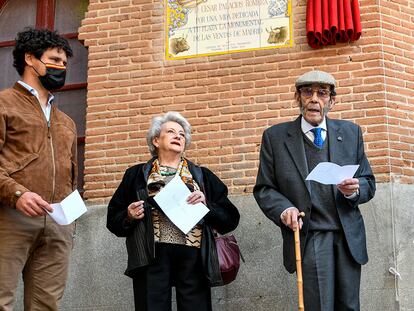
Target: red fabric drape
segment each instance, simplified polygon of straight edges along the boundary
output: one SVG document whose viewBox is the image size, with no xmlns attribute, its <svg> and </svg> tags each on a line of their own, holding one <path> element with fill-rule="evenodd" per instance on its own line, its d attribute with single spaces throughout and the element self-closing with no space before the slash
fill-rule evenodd
<svg viewBox="0 0 414 311">
<path fill-rule="evenodd" d="M 360 14 L 358 0 L 307 0 L 307 13 L 306 28 L 308 44 L 313 48 L 318 48 L 325 45 L 334 44 L 337 42 L 345 42 L 358 40 L 361 35 L 361 27 Z"/>
</svg>

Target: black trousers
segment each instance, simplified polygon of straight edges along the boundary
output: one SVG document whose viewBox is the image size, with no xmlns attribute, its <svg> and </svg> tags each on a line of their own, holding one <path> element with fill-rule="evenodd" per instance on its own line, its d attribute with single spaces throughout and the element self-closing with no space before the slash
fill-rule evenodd
<svg viewBox="0 0 414 311">
<path fill-rule="evenodd" d="M 304 298 L 305 311 L 360 311 L 360 301 L 359 297 L 360 287 L 361 266 L 353 259 L 342 231 L 314 231 L 308 233 L 307 241 L 302 259 Z"/>
<path fill-rule="evenodd" d="M 172 287 L 175 286 L 176 292 L 177 307 L 178 311 L 211 311 L 211 292 L 206 280 L 201 262 L 200 249 L 183 245 L 179 245 L 166 243 L 156 243 L 155 250 L 155 262 L 149 266 L 139 269 L 133 279 L 135 310 L 140 311 L 171 311 L 172 307 Z"/>
</svg>

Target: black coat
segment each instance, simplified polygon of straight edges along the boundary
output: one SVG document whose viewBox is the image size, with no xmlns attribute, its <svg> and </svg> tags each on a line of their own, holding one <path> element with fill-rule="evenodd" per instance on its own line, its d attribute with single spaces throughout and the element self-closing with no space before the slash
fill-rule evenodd
<svg viewBox="0 0 414 311">
<path fill-rule="evenodd" d="M 107 228 L 118 237 L 126 237 L 126 243 L 128 255 L 128 264 L 125 274 L 132 277 L 135 269 L 151 264 L 154 258 L 154 235 L 150 207 L 147 201 L 148 197 L 147 186 L 147 182 L 154 158 L 146 163 L 142 163 L 127 169 L 119 186 L 109 203 L 108 207 L 107 222 Z M 206 168 L 197 166 L 191 162 L 187 160 L 190 171 L 194 179 L 201 188 L 206 198 L 207 206 L 210 210 L 203 219 L 204 230 L 201 245 L 201 251 L 203 264 L 206 271 L 211 268 L 206 266 L 210 259 L 205 257 L 211 256 L 211 227 L 222 234 L 229 232 L 235 229 L 238 225 L 240 216 L 238 210 L 227 197 L 228 193 L 227 187 L 219 178 Z M 145 217 L 141 220 L 129 222 L 127 216 L 127 208 L 131 203 L 140 200 L 144 200 L 144 206 Z M 217 280 L 209 280 L 213 285 L 221 281 Z M 207 275 L 208 278 L 212 277 Z"/>
<path fill-rule="evenodd" d="M 280 215 L 286 208 L 294 206 L 306 214 L 301 232 L 301 249 L 303 254 L 312 206 L 309 187 L 309 183 L 305 179 L 309 172 L 307 166 L 301 123 L 301 116 L 294 121 L 279 124 L 271 127 L 264 132 L 261 147 L 259 169 L 256 184 L 253 191 L 255 198 L 265 215 L 281 228 L 283 239 L 283 246 L 284 264 L 287 270 L 292 273 L 296 270 L 296 266 L 293 231 L 283 224 L 280 219 Z M 365 154 L 362 133 L 359 126 L 348 121 L 327 119 L 329 146 L 329 152 L 330 162 L 342 165 L 360 164 L 359 168 L 354 177 L 359 179 L 359 195 L 356 200 L 347 199 L 341 192 L 334 188 L 335 203 L 348 246 L 355 261 L 360 264 L 365 264 L 368 260 L 364 222 L 358 206 L 373 198 L 376 190 L 374 177 L 370 166 Z"/>
</svg>

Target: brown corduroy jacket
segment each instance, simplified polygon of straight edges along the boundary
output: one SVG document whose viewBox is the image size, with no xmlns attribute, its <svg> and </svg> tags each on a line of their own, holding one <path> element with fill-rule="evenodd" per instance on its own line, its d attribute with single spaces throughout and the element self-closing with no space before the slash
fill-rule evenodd
<svg viewBox="0 0 414 311">
<path fill-rule="evenodd" d="M 13 87 L 0 92 L 0 208 L 6 207 L 14 208 L 20 191 L 21 195 L 27 191 L 35 192 L 48 202 L 53 203 L 59 202 L 76 188 L 77 172 L 77 145 L 76 128 L 72 119 L 52 105 L 50 122 L 47 121 L 36 97 L 17 82 Z"/>
</svg>

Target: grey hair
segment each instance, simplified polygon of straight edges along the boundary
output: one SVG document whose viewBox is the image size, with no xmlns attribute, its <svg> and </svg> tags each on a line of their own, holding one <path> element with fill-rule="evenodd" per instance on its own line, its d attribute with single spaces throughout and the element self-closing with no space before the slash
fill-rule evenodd
<svg viewBox="0 0 414 311">
<path fill-rule="evenodd" d="M 158 116 L 152 118 L 151 124 L 147 134 L 147 142 L 150 152 L 152 156 L 157 156 L 157 150 L 153 143 L 153 139 L 160 136 L 161 130 L 163 124 L 170 121 L 175 122 L 182 126 L 184 130 L 185 140 L 185 149 L 187 149 L 191 142 L 191 126 L 189 122 L 179 113 L 174 111 L 170 111 L 162 115 Z"/>
</svg>

